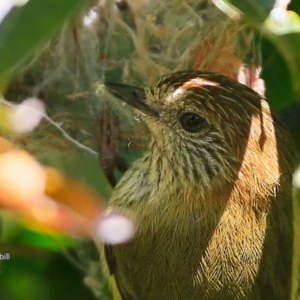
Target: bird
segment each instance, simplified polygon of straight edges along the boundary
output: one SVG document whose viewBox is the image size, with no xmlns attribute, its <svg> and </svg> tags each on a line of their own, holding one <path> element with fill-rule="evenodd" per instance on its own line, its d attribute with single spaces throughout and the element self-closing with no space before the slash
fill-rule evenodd
<svg viewBox="0 0 300 300">
<path fill-rule="evenodd" d="M 276 114 L 270 107 L 266 99 L 248 87 L 224 75 L 203 71 L 186 70 L 168 74 L 141 88 L 120 83 L 106 82 L 105 87 L 108 92 L 132 108 L 142 119 L 149 131 L 149 142 L 143 156 L 134 162 L 115 186 L 107 210 L 107 214 L 119 213 L 131 219 L 135 225 L 135 235 L 131 240 L 117 245 L 103 244 L 101 248 L 103 269 L 111 285 L 114 300 L 219 300 L 247 299 L 256 300 L 274 300 L 295 299 L 295 286 L 292 282 L 295 275 L 297 262 L 295 256 L 295 222 L 292 180 L 297 164 L 297 154 L 292 140 Z"/>
</svg>

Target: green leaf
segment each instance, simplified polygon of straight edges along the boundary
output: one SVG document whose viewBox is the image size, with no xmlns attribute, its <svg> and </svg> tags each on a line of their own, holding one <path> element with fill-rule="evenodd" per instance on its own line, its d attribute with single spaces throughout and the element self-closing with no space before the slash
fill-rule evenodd
<svg viewBox="0 0 300 300">
<path fill-rule="evenodd" d="M 34 54 L 39 49 L 54 35 L 58 32 L 66 21 L 80 11 L 87 3 L 87 1 L 77 0 L 31 0 L 22 7 L 15 7 L 6 17 L 0 25 L 0 93 L 4 91 L 12 77 L 23 67 Z"/>
<path fill-rule="evenodd" d="M 297 95 L 300 95 L 300 71 L 299 73 L 300 67 L 300 33 L 290 33 L 286 34 L 277 36 L 269 34 L 268 36 L 270 41 L 276 46 L 278 50 L 284 58 L 289 68 L 292 78 L 293 88 Z"/>
<path fill-rule="evenodd" d="M 292 75 L 293 87 L 295 91 L 299 96 L 300 92 L 300 72 L 299 74 L 300 66 L 300 17 L 294 12 L 290 11 L 282 12 L 278 16 L 274 16 L 267 19 L 263 26 L 262 31 L 269 40 L 273 43 L 284 58 L 289 68 L 291 75 Z"/>
<path fill-rule="evenodd" d="M 265 95 L 268 101 L 274 109 L 281 109 L 289 105 L 294 101 L 295 97 L 293 90 L 291 75 L 287 64 L 274 45 L 268 40 L 264 38 L 260 43 L 261 47 L 262 63 L 262 71 L 261 76 L 265 83 L 266 87 L 266 91 Z"/>
<path fill-rule="evenodd" d="M 270 12 L 274 6 L 276 1 L 274 0 L 242 0 L 244 1 L 238 0 L 227 0 L 223 2 L 226 2 L 234 6 L 240 10 L 248 21 L 257 25 L 263 23 L 268 16 Z"/>
</svg>

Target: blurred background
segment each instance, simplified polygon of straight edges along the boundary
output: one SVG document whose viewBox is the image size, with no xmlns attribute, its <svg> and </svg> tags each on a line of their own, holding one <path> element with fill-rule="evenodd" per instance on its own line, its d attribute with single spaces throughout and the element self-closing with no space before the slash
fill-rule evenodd
<svg viewBox="0 0 300 300">
<path fill-rule="evenodd" d="M 300 0 L 256 0 L 250 1 L 226 0 L 96 0 L 0 0 L 0 207 L 0 298 L 4 300 L 101 299 L 111 299 L 98 267 L 99 254 L 94 242 L 101 242 L 103 236 L 93 229 L 94 223 L 101 224 L 101 215 L 112 189 L 99 164 L 98 152 L 103 146 L 103 140 L 99 133 L 99 119 L 110 118 L 116 127 L 113 139 L 113 148 L 101 151 L 117 151 L 119 156 L 129 165 L 144 151 L 147 140 L 147 130 L 133 112 L 106 93 L 102 85 L 104 81 L 121 82 L 142 87 L 162 75 L 180 70 L 195 69 L 217 72 L 231 77 L 249 86 L 267 97 L 270 104 L 279 114 L 292 135 L 300 153 Z M 296 175 L 295 183 L 300 187 L 300 176 Z M 116 170 L 115 175 L 117 179 L 123 174 Z"/>
</svg>

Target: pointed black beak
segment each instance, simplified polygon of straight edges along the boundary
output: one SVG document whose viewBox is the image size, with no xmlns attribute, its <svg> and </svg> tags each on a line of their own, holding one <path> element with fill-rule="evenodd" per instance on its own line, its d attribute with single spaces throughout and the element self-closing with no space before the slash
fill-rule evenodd
<svg viewBox="0 0 300 300">
<path fill-rule="evenodd" d="M 121 100 L 138 110 L 138 111 L 144 115 L 151 115 L 149 116 L 159 117 L 159 114 L 145 103 L 146 99 L 146 97 L 144 89 L 133 86 L 117 83 L 113 83 L 105 82 L 104 84 L 108 92 L 109 92 L 116 97 Z"/>
</svg>

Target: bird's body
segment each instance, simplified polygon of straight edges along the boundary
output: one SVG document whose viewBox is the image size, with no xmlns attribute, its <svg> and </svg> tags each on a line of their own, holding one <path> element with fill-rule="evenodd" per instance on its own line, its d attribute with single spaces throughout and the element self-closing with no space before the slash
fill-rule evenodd
<svg viewBox="0 0 300 300">
<path fill-rule="evenodd" d="M 292 298 L 292 265 L 294 240 L 292 190 L 292 174 L 297 163 L 294 149 L 288 135 L 273 115 L 266 101 L 250 89 L 226 77 L 210 73 L 189 71 L 175 73 L 156 82 L 147 90 L 143 105 L 150 111 L 142 117 L 149 128 L 150 138 L 148 150 L 124 175 L 114 190 L 109 209 L 124 214 L 135 221 L 136 233 L 133 239 L 123 245 L 104 245 L 104 260 L 108 267 L 108 276 L 113 280 L 115 287 L 115 299 L 132 300 L 205 300 L 222 299 L 283 300 Z"/>
</svg>

